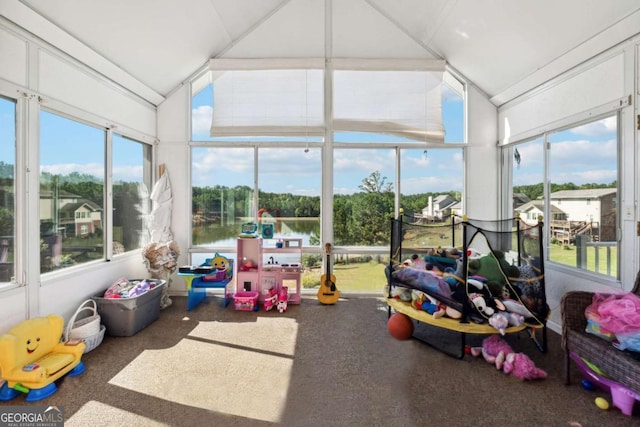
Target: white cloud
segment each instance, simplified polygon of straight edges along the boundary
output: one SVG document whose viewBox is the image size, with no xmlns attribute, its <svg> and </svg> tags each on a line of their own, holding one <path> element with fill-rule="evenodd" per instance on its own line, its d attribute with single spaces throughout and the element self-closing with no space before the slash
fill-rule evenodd
<svg viewBox="0 0 640 427">
<path fill-rule="evenodd" d="M 192 110 L 192 133 L 196 135 L 204 135 L 209 136 L 210 132 L 213 110 L 212 106 L 200 106 Z"/>
<path fill-rule="evenodd" d="M 143 168 L 140 164 L 140 166 L 113 166 L 113 178 L 116 182 L 120 181 L 125 182 L 138 182 L 142 180 L 143 172 Z"/>
<path fill-rule="evenodd" d="M 617 179 L 617 173 L 615 170 L 599 169 L 595 169 L 591 170 L 569 171 L 559 171 L 557 174 L 552 172 L 550 178 L 553 183 L 566 183 L 570 182 L 579 185 L 587 183 L 596 183 L 609 184 Z"/>
<path fill-rule="evenodd" d="M 591 137 L 599 137 L 612 134 L 616 132 L 617 126 L 617 120 L 616 115 L 608 118 L 586 124 L 569 130 L 573 134 L 586 136 Z"/>
<path fill-rule="evenodd" d="M 556 142 L 552 143 L 551 152 L 551 167 L 560 167 L 560 165 L 565 163 L 576 168 L 579 165 L 583 167 L 600 166 L 604 163 L 609 162 L 615 169 L 615 165 L 617 158 L 617 143 L 614 139 L 602 141 L 594 141 L 584 140 Z"/>
<path fill-rule="evenodd" d="M 104 164 L 93 163 L 85 164 L 80 164 L 69 163 L 65 164 L 45 165 L 40 166 L 41 172 L 47 172 L 56 175 L 67 175 L 73 172 L 76 172 L 80 174 L 86 174 L 94 176 L 99 179 L 104 179 Z"/>
<path fill-rule="evenodd" d="M 427 176 L 429 177 L 410 178 L 412 179 L 403 180 L 401 192 L 406 195 L 411 194 L 421 194 L 427 192 L 431 192 L 458 191 L 462 191 L 462 181 L 459 177 L 451 176 Z"/>
</svg>

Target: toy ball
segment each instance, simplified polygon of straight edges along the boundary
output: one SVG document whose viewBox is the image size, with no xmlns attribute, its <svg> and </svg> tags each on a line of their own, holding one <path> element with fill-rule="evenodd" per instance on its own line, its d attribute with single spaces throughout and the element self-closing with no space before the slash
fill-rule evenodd
<svg viewBox="0 0 640 427">
<path fill-rule="evenodd" d="M 605 399 L 601 397 L 597 397 L 596 399 L 595 397 L 595 403 L 597 407 L 603 410 L 608 410 L 609 408 L 609 402 Z"/>
<path fill-rule="evenodd" d="M 585 379 L 583 379 L 581 383 L 581 384 L 584 389 L 588 391 L 592 391 L 595 390 L 595 386 L 589 381 Z"/>
<path fill-rule="evenodd" d="M 387 325 L 389 333 L 395 338 L 399 340 L 406 340 L 410 339 L 413 334 L 414 327 L 413 322 L 410 317 L 402 313 L 394 313 L 388 320 Z"/>
</svg>

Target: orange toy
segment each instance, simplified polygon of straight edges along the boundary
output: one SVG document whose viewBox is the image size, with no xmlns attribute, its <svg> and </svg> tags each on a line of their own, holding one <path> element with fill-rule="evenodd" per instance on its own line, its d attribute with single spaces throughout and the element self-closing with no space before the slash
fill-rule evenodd
<svg viewBox="0 0 640 427">
<path fill-rule="evenodd" d="M 411 338 L 413 334 L 414 328 L 412 319 L 408 316 L 402 313 L 394 313 L 388 320 L 387 325 L 389 333 L 395 338 L 399 340 L 407 340 Z"/>
</svg>

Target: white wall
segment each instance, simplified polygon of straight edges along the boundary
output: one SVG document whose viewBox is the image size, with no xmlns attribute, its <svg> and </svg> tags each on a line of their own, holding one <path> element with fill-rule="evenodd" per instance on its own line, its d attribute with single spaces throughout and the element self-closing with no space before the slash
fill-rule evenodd
<svg viewBox="0 0 640 427">
<path fill-rule="evenodd" d="M 183 85 L 163 102 L 158 108 L 158 137 L 161 142 L 157 148 L 157 158 L 158 164 L 166 164 L 169 174 L 173 197 L 171 229 L 175 240 L 181 249 L 181 253 L 178 260 L 178 265 L 185 265 L 189 263 L 188 247 L 191 230 L 191 215 L 190 196 L 191 190 L 189 146 L 189 138 L 190 126 L 188 121 L 191 104 L 189 86 Z M 174 276 L 169 291 L 172 294 L 187 292 L 184 280 L 178 276 Z"/>
<path fill-rule="evenodd" d="M 491 220 L 499 217 L 499 197 L 498 193 L 499 159 L 496 147 L 497 143 L 497 109 L 483 94 L 471 86 L 468 90 L 467 106 L 468 114 L 468 146 L 466 150 L 467 156 L 465 163 L 466 168 L 465 175 L 465 213 L 469 218 Z"/>
</svg>

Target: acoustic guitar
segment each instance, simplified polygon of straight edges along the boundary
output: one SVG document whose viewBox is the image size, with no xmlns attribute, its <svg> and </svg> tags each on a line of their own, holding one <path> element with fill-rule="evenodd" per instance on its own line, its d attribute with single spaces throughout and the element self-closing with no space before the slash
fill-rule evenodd
<svg viewBox="0 0 640 427">
<path fill-rule="evenodd" d="M 325 244 L 326 259 L 325 274 L 322 274 L 320 286 L 317 296 L 321 304 L 335 304 L 339 298 L 339 292 L 335 284 L 336 280 L 335 276 L 331 273 L 331 262 L 330 258 L 331 252 L 331 246 L 330 242 Z"/>
</svg>

